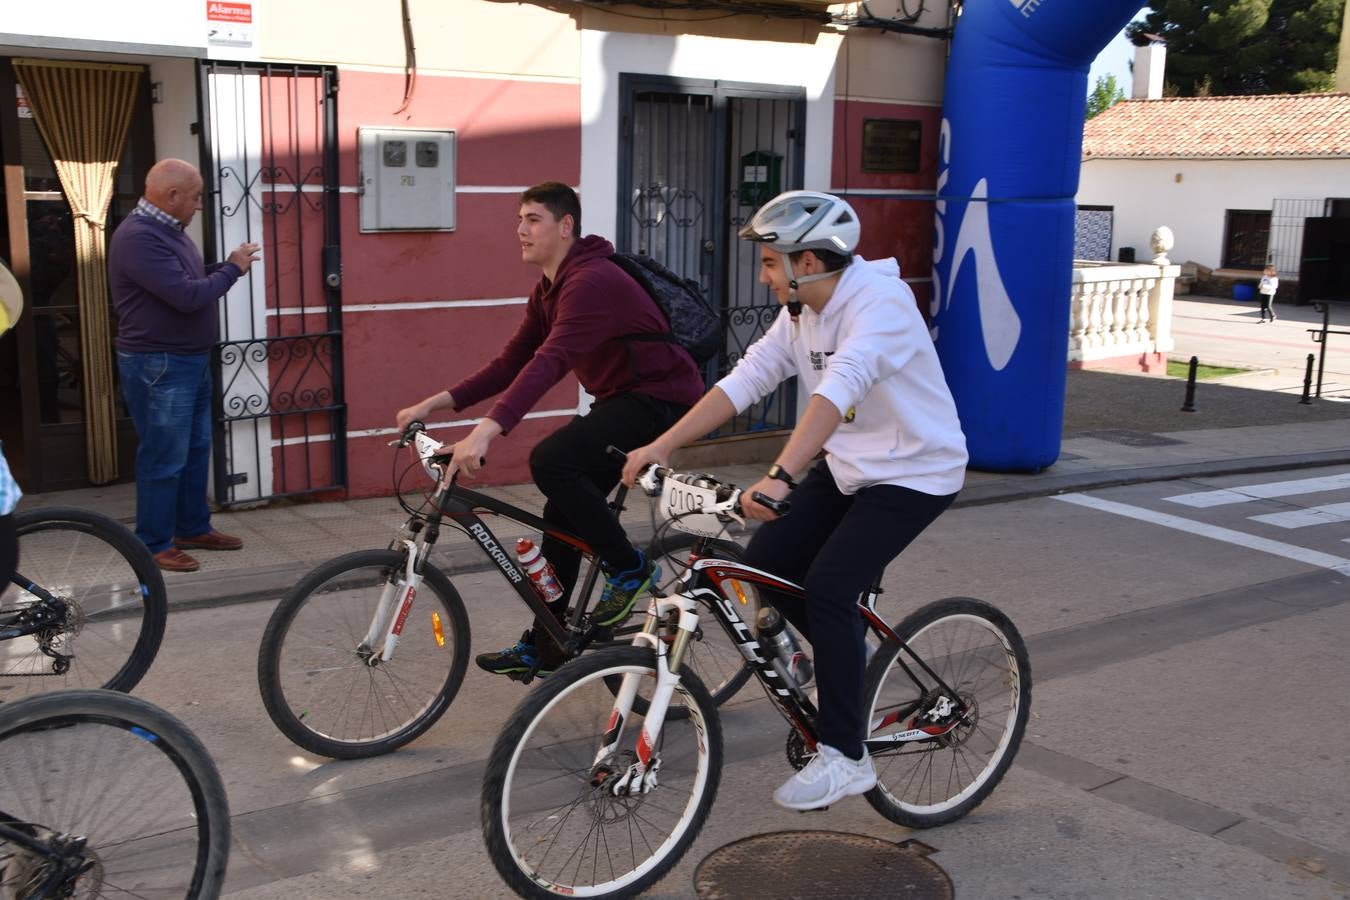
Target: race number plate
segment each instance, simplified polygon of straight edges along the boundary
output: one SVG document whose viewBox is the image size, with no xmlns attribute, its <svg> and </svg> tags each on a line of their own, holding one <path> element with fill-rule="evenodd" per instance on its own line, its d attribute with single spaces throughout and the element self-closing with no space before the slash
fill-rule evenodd
<svg viewBox="0 0 1350 900">
<path fill-rule="evenodd" d="M 718 537 L 725 531 L 725 527 L 716 514 L 702 511 L 714 509 L 718 501 L 715 490 L 679 481 L 674 478 L 667 478 L 663 483 L 660 507 L 663 518 L 671 520 L 673 528 L 700 536 Z"/>
</svg>

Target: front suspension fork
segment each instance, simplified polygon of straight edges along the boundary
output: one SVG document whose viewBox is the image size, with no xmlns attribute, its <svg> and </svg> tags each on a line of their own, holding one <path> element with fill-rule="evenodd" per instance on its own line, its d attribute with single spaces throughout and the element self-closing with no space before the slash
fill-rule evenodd
<svg viewBox="0 0 1350 900">
<path fill-rule="evenodd" d="M 391 573 L 384 585 L 380 600 L 363 643 L 364 648 L 375 648 L 379 639 L 383 637 L 382 649 L 378 656 L 372 654 L 368 661 L 373 664 L 377 661 L 386 662 L 390 661 L 412 608 L 416 593 L 423 577 L 417 570 L 417 559 L 418 549 L 414 541 L 405 539 L 404 571 L 400 574 Z"/>
<path fill-rule="evenodd" d="M 680 680 L 681 665 L 688 643 L 698 624 L 694 600 L 676 595 L 672 597 L 653 596 L 643 629 L 634 636 L 633 646 L 649 646 L 656 654 L 656 682 L 636 744 L 636 760 L 621 777 L 610 779 L 604 783 L 615 795 L 646 793 L 656 786 L 656 773 L 660 763 L 655 754 L 666 713 Z M 624 676 L 613 706 L 602 743 L 594 758 L 592 772 L 598 772 L 618 754 L 642 676 L 636 673 L 629 673 Z M 662 620 L 675 611 L 679 613 L 677 633 L 669 649 L 659 633 Z"/>
</svg>

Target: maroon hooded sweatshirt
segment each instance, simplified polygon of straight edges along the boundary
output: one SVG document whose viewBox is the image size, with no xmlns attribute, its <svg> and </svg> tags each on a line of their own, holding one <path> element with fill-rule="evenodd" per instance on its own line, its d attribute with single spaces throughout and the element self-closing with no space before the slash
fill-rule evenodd
<svg viewBox="0 0 1350 900">
<path fill-rule="evenodd" d="M 558 269 L 554 282 L 542 277 L 529 298 L 523 322 L 495 359 L 450 389 L 457 411 L 505 391 L 487 415 L 508 433 L 567 372 L 574 371 L 582 386 L 600 402 L 619 393 L 636 392 L 678 404 L 693 405 L 705 391 L 701 376 L 688 353 L 676 344 L 662 341 L 623 341 L 622 335 L 669 332 L 665 317 L 645 290 L 608 258 L 615 250 L 609 240 L 593 235 L 578 239 Z"/>
</svg>

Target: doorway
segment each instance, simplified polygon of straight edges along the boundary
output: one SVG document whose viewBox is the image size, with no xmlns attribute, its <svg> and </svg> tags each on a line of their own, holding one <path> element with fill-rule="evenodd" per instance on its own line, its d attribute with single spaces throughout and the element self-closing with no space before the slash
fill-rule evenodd
<svg viewBox="0 0 1350 900">
<path fill-rule="evenodd" d="M 725 338 L 722 352 L 704 368 L 704 380 L 709 385 L 727 373 L 773 322 L 781 308 L 765 286 L 759 285 L 757 246 L 738 239 L 737 233 L 759 206 L 780 192 L 801 188 L 804 175 L 805 89 L 641 75 L 620 75 L 621 110 L 618 250 L 648 254 L 683 276 L 699 282 L 713 307 L 721 313 Z M 793 378 L 712 435 L 716 437 L 790 429 L 796 419 L 796 384 Z"/>
<path fill-rule="evenodd" d="M 0 439 L 15 475 L 26 492 L 35 493 L 88 486 L 84 401 L 84 358 L 80 338 L 80 308 L 75 279 L 75 238 L 72 212 L 49 153 L 18 84 L 10 57 L 0 57 L 0 97 L 14 97 L 16 102 L 0 103 L 0 160 L 5 175 L 0 185 L 0 252 L 23 288 L 27 308 L 14 329 L 0 341 L 0 389 L 7 400 L 0 405 Z M 142 77 L 121 158 L 104 234 L 108 237 L 136 205 L 146 172 L 153 163 L 154 146 L 149 79 Z M 135 431 L 117 390 L 115 438 L 120 465 L 119 482 L 134 476 Z"/>
</svg>

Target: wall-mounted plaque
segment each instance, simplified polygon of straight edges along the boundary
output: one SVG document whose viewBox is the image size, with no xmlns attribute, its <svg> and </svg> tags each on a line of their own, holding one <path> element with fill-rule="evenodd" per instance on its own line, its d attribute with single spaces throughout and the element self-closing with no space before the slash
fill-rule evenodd
<svg viewBox="0 0 1350 900">
<path fill-rule="evenodd" d="M 920 144 L 922 129 L 920 120 L 909 120 L 872 118 L 863 120 L 862 170 L 871 174 L 918 173 L 920 166 Z"/>
</svg>

